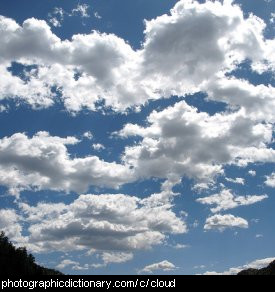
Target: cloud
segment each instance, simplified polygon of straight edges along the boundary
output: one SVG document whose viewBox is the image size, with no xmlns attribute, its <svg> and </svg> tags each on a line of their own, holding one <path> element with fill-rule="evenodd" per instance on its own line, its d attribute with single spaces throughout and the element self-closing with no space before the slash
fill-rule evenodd
<svg viewBox="0 0 275 292">
<path fill-rule="evenodd" d="M 9 209 L 1 209 L 0 212 L 0 231 L 4 231 L 7 236 L 11 238 L 15 241 L 19 241 L 20 242 L 22 241 L 22 237 L 21 232 L 22 232 L 22 228 L 19 222 L 20 221 L 20 217 L 17 214 L 15 210 Z"/>
<path fill-rule="evenodd" d="M 70 192 L 86 192 L 90 185 L 101 187 L 106 186 L 116 188 L 127 181 L 131 182 L 132 172 L 127 166 L 119 164 L 106 162 L 101 160 L 95 156 L 89 156 L 82 158 L 76 158 L 72 159 L 67 149 L 67 145 L 74 145 L 80 142 L 76 138 L 72 137 L 63 138 L 51 136 L 46 132 L 39 132 L 29 139 L 25 134 L 17 133 L 10 137 L 6 137 L 0 140 L 0 184 L 9 188 L 11 192 L 15 193 L 25 189 L 40 190 L 50 190 Z"/>
<path fill-rule="evenodd" d="M 211 212 L 215 213 L 232 209 L 236 208 L 240 206 L 245 206 L 254 204 L 262 201 L 268 198 L 268 196 L 266 195 L 256 196 L 258 195 L 250 196 L 237 196 L 233 194 L 231 190 L 226 190 L 226 189 L 221 191 L 221 193 L 212 195 L 207 197 L 197 199 L 196 201 L 202 204 L 207 205 L 216 205 L 216 207 L 215 208 L 211 208 Z"/>
<path fill-rule="evenodd" d="M 275 172 L 273 172 L 270 176 L 266 176 L 266 178 L 265 185 L 266 185 L 272 188 L 275 188 Z"/>
<path fill-rule="evenodd" d="M 139 271 L 140 274 L 147 273 L 151 274 L 156 271 L 172 271 L 176 269 L 176 266 L 170 262 L 166 260 L 163 261 L 158 263 L 155 263 L 144 267 L 143 269 Z"/>
<path fill-rule="evenodd" d="M 105 146 L 99 143 L 95 143 L 97 144 L 93 144 L 92 147 L 94 150 L 99 151 L 106 149 L 105 148 Z"/>
<path fill-rule="evenodd" d="M 83 136 L 85 138 L 89 140 L 92 140 L 93 138 L 93 134 L 89 131 L 88 131 L 84 133 Z"/>
<path fill-rule="evenodd" d="M 57 88 L 67 110 L 77 112 L 85 108 L 95 111 L 98 101 L 104 101 L 105 106 L 122 112 L 131 107 L 137 107 L 151 99 L 157 99 L 174 95 L 182 96 L 202 91 L 206 92 L 212 99 L 226 102 L 231 106 L 242 106 L 250 117 L 256 119 L 274 119 L 274 114 L 271 110 L 274 106 L 274 88 L 270 86 L 254 86 L 245 81 L 228 78 L 225 74 L 231 72 L 247 59 L 251 60 L 253 70 L 261 71 L 274 69 L 274 40 L 265 40 L 264 36 L 265 22 L 252 14 L 245 17 L 240 7 L 230 2 L 207 1 L 201 4 L 196 1 L 182 1 L 177 3 L 170 13 L 145 22 L 144 41 L 140 49 L 135 50 L 124 40 L 115 35 L 101 33 L 94 31 L 89 34 L 73 35 L 71 40 L 62 40 L 53 33 L 45 21 L 32 18 L 24 21 L 22 25 L 17 24 L 14 20 L 1 16 L 0 20 L 1 42 L 0 55 L 1 75 L 6 76 L 4 86 L 2 84 L 1 96 L 6 99 L 16 97 L 24 102 L 45 107 L 51 106 L 55 99 L 52 89 Z M 37 70 L 31 74 L 30 81 L 21 83 L 19 78 L 9 76 L 7 69 L 12 61 L 27 65 L 37 65 Z M 78 14 L 83 17 L 88 17 L 88 4 L 79 4 L 70 14 Z M 56 8 L 53 13 L 53 24 L 58 27 L 64 14 L 63 10 Z M 33 94 L 26 94 L 27 90 Z M 16 84 L 15 90 L 12 84 Z"/>
<path fill-rule="evenodd" d="M 64 9 L 59 7 L 55 7 L 53 11 L 52 12 L 48 14 L 48 19 L 51 24 L 55 27 L 61 27 L 63 21 L 66 14 L 66 13 Z"/>
<path fill-rule="evenodd" d="M 234 268 L 230 268 L 229 270 L 219 273 L 220 272 L 207 272 L 203 274 L 205 275 L 235 275 L 242 271 L 242 270 L 251 269 L 260 269 L 266 267 L 272 262 L 275 260 L 275 258 L 266 258 L 264 259 L 256 260 L 248 264 Z"/>
<path fill-rule="evenodd" d="M 232 215 L 222 215 L 218 214 L 211 217 L 207 218 L 204 228 L 206 230 L 216 230 L 214 229 L 221 231 L 221 232 L 228 228 L 248 228 L 248 222 L 244 219 L 240 217 L 236 217 Z"/>
<path fill-rule="evenodd" d="M 145 127 L 133 124 L 126 124 L 123 129 L 116 134 L 123 138 L 133 136 L 141 136 L 142 140 L 135 145 L 126 147 L 125 152 L 122 158 L 126 165 L 132 166 L 138 177 L 158 177 L 165 178 L 169 175 L 184 176 L 194 179 L 202 186 L 206 187 L 213 182 L 216 176 L 223 174 L 223 166 L 227 164 L 242 166 L 258 161 L 267 162 L 275 161 L 275 150 L 267 147 L 272 141 L 272 126 L 269 124 L 264 124 L 252 121 L 251 119 L 246 117 L 242 110 L 236 112 L 218 113 L 212 116 L 204 112 L 200 112 L 195 108 L 188 105 L 184 100 L 161 111 L 153 111 L 147 119 Z"/>
<path fill-rule="evenodd" d="M 56 266 L 57 269 L 62 270 L 65 268 L 69 267 L 70 266 L 78 266 L 79 264 L 78 262 L 67 259 L 64 260 L 59 264 Z"/>
<path fill-rule="evenodd" d="M 226 178 L 225 177 L 226 181 L 237 184 L 245 185 L 245 180 L 242 178 L 238 178 L 234 179 L 230 178 Z"/>
<path fill-rule="evenodd" d="M 133 259 L 133 255 L 132 253 L 116 252 L 118 253 L 110 252 L 105 252 L 102 254 L 102 258 L 105 265 L 112 263 L 124 263 Z"/>
<path fill-rule="evenodd" d="M 132 253 L 139 250 L 149 249 L 156 245 L 163 244 L 168 234 L 182 234 L 187 232 L 187 228 L 185 222 L 172 211 L 172 204 L 168 202 L 160 202 L 154 205 L 151 202 L 150 197 L 146 199 L 141 199 L 121 194 L 114 195 L 110 194 L 102 195 L 82 195 L 70 204 L 61 204 L 41 203 L 36 206 L 31 207 L 25 203 L 19 205 L 25 222 L 30 223 L 28 230 L 29 235 L 26 240 L 30 249 L 41 252 L 45 251 L 61 251 L 90 250 L 100 253 L 104 264 L 123 261 L 130 260 Z"/>
<path fill-rule="evenodd" d="M 256 177 L 257 172 L 253 170 L 250 170 L 248 173 L 249 175 L 254 177 L 255 175 Z"/>
<path fill-rule="evenodd" d="M 72 10 L 71 14 L 74 15 L 78 15 L 83 18 L 89 18 L 90 16 L 88 12 L 88 11 L 90 7 L 88 4 L 78 4 L 76 8 L 72 9 Z"/>
</svg>

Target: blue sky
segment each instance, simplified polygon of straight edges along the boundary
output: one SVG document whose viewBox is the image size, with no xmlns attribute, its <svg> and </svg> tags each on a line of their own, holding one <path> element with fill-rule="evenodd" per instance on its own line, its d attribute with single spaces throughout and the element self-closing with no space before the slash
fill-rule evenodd
<svg viewBox="0 0 275 292">
<path fill-rule="evenodd" d="M 16 244 L 27 247 L 41 264 L 58 269 L 67 274 L 200 274 L 214 271 L 220 273 L 234 273 L 233 268 L 260 267 L 275 258 L 274 210 L 275 162 L 274 136 L 275 106 L 274 72 L 275 68 L 274 49 L 275 1 L 198 1 L 122 0 L 66 1 L 56 0 L 34 1 L 9 0 L 0 2 L 0 71 L 2 76 L 0 84 L 0 227 Z"/>
</svg>

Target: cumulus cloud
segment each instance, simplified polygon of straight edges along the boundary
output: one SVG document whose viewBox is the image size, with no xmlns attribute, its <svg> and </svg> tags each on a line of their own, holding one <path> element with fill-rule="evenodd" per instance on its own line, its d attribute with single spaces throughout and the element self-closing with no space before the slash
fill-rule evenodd
<svg viewBox="0 0 275 292">
<path fill-rule="evenodd" d="M 229 270 L 222 272 L 207 272 L 203 274 L 205 275 L 235 275 L 242 271 L 242 270 L 251 269 L 260 269 L 266 267 L 272 262 L 275 260 L 275 258 L 266 258 L 264 259 L 256 260 L 252 262 L 242 266 L 231 268 Z"/>
<path fill-rule="evenodd" d="M 264 162 L 268 161 L 270 162 L 275 161 L 275 150 L 267 147 L 272 141 L 272 126 L 268 124 L 257 123 L 246 117 L 242 110 L 231 113 L 218 113 L 212 116 L 204 112 L 200 112 L 195 108 L 188 105 L 184 100 L 159 112 L 153 111 L 149 116 L 145 127 L 133 124 L 126 124 L 122 130 L 117 133 L 121 138 L 132 136 L 142 136 L 141 142 L 133 146 L 126 147 L 125 152 L 122 158 L 125 163 L 133 167 L 138 176 L 148 177 L 152 176 L 165 178 L 169 175 L 184 176 L 195 179 L 200 185 L 205 187 L 212 183 L 217 175 L 223 174 L 223 166 L 226 164 L 245 166 L 249 163 L 260 161 Z"/>
<path fill-rule="evenodd" d="M 207 218 L 204 228 L 206 230 L 218 230 L 222 232 L 223 231 L 228 228 L 248 228 L 248 222 L 244 219 L 240 217 L 236 217 L 232 215 L 222 215 L 218 214 L 211 217 Z"/>
<path fill-rule="evenodd" d="M 116 264 L 124 263 L 133 259 L 133 254 L 131 253 L 119 252 L 113 253 L 115 252 L 104 252 L 102 255 L 102 259 L 105 265 L 112 263 L 118 263 Z"/>
<path fill-rule="evenodd" d="M 231 190 L 226 190 L 226 189 L 221 191 L 221 193 L 212 195 L 208 197 L 200 198 L 196 200 L 198 202 L 205 205 L 216 205 L 216 207 L 212 208 L 211 207 L 211 212 L 215 213 L 228 210 L 233 209 L 240 206 L 245 206 L 254 204 L 262 201 L 268 198 L 268 196 L 267 195 L 263 195 L 259 196 L 260 195 L 246 196 L 237 196 L 233 194 Z"/>
<path fill-rule="evenodd" d="M 124 111 L 129 107 L 137 106 L 149 100 L 176 95 L 181 96 L 201 91 L 209 93 L 210 98 L 226 102 L 231 106 L 242 106 L 251 117 L 272 119 L 274 114 L 271 110 L 274 106 L 274 87 L 254 86 L 247 82 L 223 77 L 229 73 L 245 60 L 250 59 L 254 70 L 267 70 L 274 68 L 274 40 L 265 40 L 264 36 L 265 22 L 252 14 L 245 17 L 240 7 L 229 1 L 207 1 L 201 4 L 196 1 L 188 1 L 182 0 L 177 3 L 170 13 L 146 21 L 142 48 L 134 51 L 126 41 L 112 34 L 105 34 L 94 31 L 89 34 L 74 35 L 71 40 L 62 40 L 53 33 L 46 22 L 32 18 L 24 21 L 22 25 L 17 24 L 14 20 L 1 16 L 0 20 L 1 42 L 1 75 L 7 75 L 7 69 L 11 61 L 38 66 L 30 81 L 20 85 L 20 81 L 9 76 L 2 87 L 2 98 L 17 97 L 28 103 L 26 90 L 32 92 L 32 102 L 48 108 L 54 101 L 54 96 L 50 92 L 52 88 L 58 88 L 65 107 L 72 112 L 79 111 L 83 108 L 95 110 L 97 102 L 103 100 L 106 106 L 111 107 L 115 110 Z M 88 17 L 88 4 L 80 4 L 70 13 Z M 55 9 L 52 24 L 58 27 L 65 12 Z M 16 90 L 12 88 L 13 81 L 17 81 Z M 244 98 L 238 98 L 241 93 Z M 47 89 L 48 94 L 43 94 Z M 36 84 L 35 88 L 31 82 Z"/>
<path fill-rule="evenodd" d="M 76 8 L 72 9 L 72 15 L 78 15 L 84 18 L 89 18 L 90 16 L 88 12 L 89 8 L 89 5 L 87 4 L 78 4 Z"/>
<path fill-rule="evenodd" d="M 92 147 L 94 150 L 99 151 L 106 149 L 104 148 L 106 147 L 102 144 L 98 143 L 94 144 L 93 143 Z"/>
<path fill-rule="evenodd" d="M 269 176 L 266 177 L 266 179 L 265 184 L 270 187 L 273 188 L 275 188 L 275 172 L 273 173 Z"/>
<path fill-rule="evenodd" d="M 63 21 L 66 14 L 66 13 L 63 8 L 59 7 L 55 7 L 53 11 L 52 12 L 48 14 L 48 19 L 51 24 L 55 27 L 61 27 Z"/>
<path fill-rule="evenodd" d="M 238 178 L 234 179 L 230 178 L 226 178 L 225 177 L 226 181 L 237 184 L 245 185 L 245 180 L 242 178 Z"/>
<path fill-rule="evenodd" d="M 176 266 L 172 263 L 166 260 L 163 261 L 158 263 L 155 263 L 144 267 L 143 269 L 139 271 L 140 274 L 147 273 L 151 274 L 157 271 L 171 271 L 176 269 Z"/>
<path fill-rule="evenodd" d="M 92 185 L 102 187 L 107 186 L 115 188 L 126 182 L 130 182 L 133 177 L 132 171 L 127 167 L 121 164 L 105 162 L 94 156 L 90 156 L 82 158 L 76 158 L 72 159 L 67 149 L 67 145 L 74 145 L 80 142 L 76 138 L 72 137 L 63 138 L 50 136 L 48 132 L 39 132 L 30 139 L 25 134 L 17 133 L 10 137 L 6 137 L 0 140 L 0 184 L 9 188 L 11 193 L 26 189 L 40 190 L 45 189 L 70 192 L 72 191 L 80 193 L 87 191 L 88 187 Z"/>
<path fill-rule="evenodd" d="M 166 201 L 153 205 L 150 198 L 142 199 L 121 194 L 114 195 L 110 194 L 102 195 L 82 195 L 70 204 L 61 204 L 41 203 L 32 207 L 25 203 L 19 204 L 25 221 L 31 224 L 28 229 L 29 234 L 26 240 L 30 249 L 41 252 L 57 250 L 61 251 L 84 250 L 92 250 L 100 253 L 104 264 L 121 262 L 132 259 L 132 252 L 145 249 L 149 249 L 154 246 L 164 243 L 166 235 L 187 233 L 187 228 L 185 222 L 172 211 L 172 204 Z"/>
<path fill-rule="evenodd" d="M 20 218 L 19 216 L 14 209 L 1 209 L 0 212 L 0 231 L 4 231 L 6 235 L 13 239 L 13 240 L 17 242 L 21 242 L 22 240 L 22 234 L 21 236 L 22 228 L 20 222 L 19 224 Z"/>
<path fill-rule="evenodd" d="M 63 260 L 62 259 L 61 263 L 56 266 L 57 269 L 63 270 L 63 269 L 68 267 L 71 266 L 78 266 L 79 264 L 78 262 L 67 259 Z"/>
<path fill-rule="evenodd" d="M 257 172 L 253 170 L 250 170 L 248 173 L 249 175 L 253 177 L 256 176 Z"/>
</svg>

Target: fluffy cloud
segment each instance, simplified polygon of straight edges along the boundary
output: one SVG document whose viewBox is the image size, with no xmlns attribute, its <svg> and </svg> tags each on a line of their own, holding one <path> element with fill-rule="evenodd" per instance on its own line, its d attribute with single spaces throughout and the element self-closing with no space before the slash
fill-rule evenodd
<svg viewBox="0 0 275 292">
<path fill-rule="evenodd" d="M 159 112 L 153 111 L 147 119 L 147 126 L 144 127 L 132 124 L 126 124 L 122 130 L 116 134 L 122 137 L 137 136 L 142 136 L 141 143 L 127 147 L 123 156 L 123 161 L 134 168 L 137 176 L 143 177 L 148 177 L 152 176 L 165 178 L 169 175 L 185 176 L 196 179 L 200 183 L 206 185 L 212 181 L 218 175 L 223 173 L 223 165 L 228 164 L 235 164 L 240 166 L 244 166 L 252 162 L 263 161 L 275 161 L 275 152 L 273 148 L 268 148 L 268 144 L 272 142 L 272 126 L 269 124 L 258 123 L 246 117 L 245 113 L 241 110 L 231 113 L 218 113 L 212 116 L 204 112 L 200 112 L 195 108 L 188 105 L 184 100 Z"/>
<path fill-rule="evenodd" d="M 63 138 L 50 136 L 47 132 L 39 132 L 30 139 L 24 134 L 17 133 L 10 137 L 6 137 L 0 140 L 0 184 L 9 188 L 12 193 L 25 189 L 32 189 L 37 190 L 46 189 L 70 192 L 70 191 L 81 192 L 86 192 L 89 186 L 93 185 L 101 187 L 107 186 L 115 188 L 124 183 L 131 181 L 132 173 L 126 166 L 114 163 L 105 162 L 94 156 L 90 156 L 83 158 L 71 158 L 67 150 L 67 145 L 74 145 L 79 142 L 76 138 L 72 137 Z"/>
<path fill-rule="evenodd" d="M 97 102 L 104 100 L 105 105 L 122 112 L 129 107 L 143 104 L 150 99 L 154 99 L 176 95 L 180 96 L 200 91 L 209 92 L 210 98 L 225 101 L 230 105 L 244 107 L 251 117 L 272 119 L 274 114 L 271 110 L 274 106 L 274 88 L 261 86 L 256 87 L 246 82 L 225 78 L 225 73 L 229 73 L 245 60 L 250 59 L 255 70 L 267 70 L 274 67 L 274 40 L 264 40 L 265 22 L 253 15 L 245 17 L 240 7 L 229 2 L 207 1 L 201 4 L 196 1 L 187 1 L 183 0 L 178 2 L 169 13 L 146 22 L 143 46 L 138 50 L 133 50 L 127 42 L 112 34 L 101 34 L 94 31 L 86 35 L 74 35 L 71 40 L 62 40 L 53 33 L 45 21 L 32 18 L 25 20 L 21 26 L 11 19 L 0 16 L 1 46 L 0 50 L 1 76 L 7 76 L 1 91 L 1 98 L 17 97 L 28 103 L 47 107 L 54 103 L 52 88 L 57 88 L 68 111 L 79 111 L 83 108 L 95 110 Z M 31 74 L 30 79 L 22 84 L 18 79 L 9 75 L 6 70 L 13 60 L 26 65 L 37 65 L 37 70 Z M 88 16 L 87 5 L 79 5 L 72 13 L 78 13 L 84 17 Z M 62 18 L 64 13 L 58 10 L 54 14 Z M 56 26 L 61 24 L 57 18 L 52 23 Z M 14 80 L 18 86 L 12 89 Z M 238 98 L 241 93 L 245 98 Z M 28 90 L 32 95 L 26 94 Z"/>
<path fill-rule="evenodd" d="M 269 176 L 266 177 L 266 179 L 265 184 L 270 187 L 273 188 L 275 188 L 275 172 L 273 173 Z"/>
<path fill-rule="evenodd" d="M 207 218 L 204 228 L 206 230 L 215 230 L 223 231 L 228 228 L 248 228 L 248 223 L 245 219 L 231 215 L 222 215 L 218 214 L 211 217 Z"/>
<path fill-rule="evenodd" d="M 226 178 L 226 181 L 237 184 L 245 185 L 245 180 L 242 178 L 238 178 L 234 179 L 230 178 Z"/>
<path fill-rule="evenodd" d="M 61 270 L 67 267 L 72 266 L 78 266 L 79 264 L 78 262 L 67 259 L 63 260 L 62 261 L 62 262 L 56 266 L 56 268 Z"/>
<path fill-rule="evenodd" d="M 181 234 L 187 232 L 187 228 L 183 220 L 177 217 L 172 210 L 172 204 L 168 202 L 162 203 L 162 201 L 154 205 L 151 202 L 150 197 L 142 200 L 138 198 L 120 194 L 116 195 L 82 195 L 76 200 L 70 204 L 58 204 L 42 203 L 32 207 L 24 203 L 19 204 L 25 221 L 31 223 L 28 229 L 29 233 L 27 240 L 29 248 L 36 251 L 49 251 L 57 250 L 61 251 L 84 250 L 92 250 L 100 253 L 104 264 L 123 262 L 132 258 L 132 252 L 144 249 L 148 249 L 165 241 L 166 235 L 173 234 Z"/>
<path fill-rule="evenodd" d="M 115 252 L 104 252 L 102 255 L 102 259 L 105 265 L 112 263 L 123 263 L 129 261 L 133 259 L 133 254 L 131 253 L 119 252 L 113 253 Z"/>
<path fill-rule="evenodd" d="M 198 202 L 205 205 L 216 205 L 216 207 L 215 208 L 211 208 L 211 212 L 215 213 L 235 208 L 241 206 L 245 206 L 254 204 L 268 198 L 268 196 L 267 195 L 255 196 L 257 195 L 251 196 L 237 196 L 233 194 L 231 190 L 222 190 L 221 193 L 212 195 L 211 196 L 197 199 L 197 203 Z"/>
<path fill-rule="evenodd" d="M 15 240 L 16 241 L 21 242 L 22 238 L 21 234 L 22 230 L 22 228 L 19 222 L 20 220 L 20 218 L 17 214 L 15 210 L 9 209 L 4 209 L 0 210 L 0 231 L 4 231 L 6 235 Z"/>
<path fill-rule="evenodd" d="M 256 171 L 252 170 L 251 169 L 248 173 L 250 176 L 255 177 L 257 173 Z"/>
<path fill-rule="evenodd" d="M 176 266 L 172 263 L 166 260 L 163 261 L 158 263 L 156 263 L 152 264 L 145 267 L 141 270 L 140 269 L 139 273 L 150 273 L 150 274 L 156 271 L 171 271 L 176 269 Z"/>
<path fill-rule="evenodd" d="M 242 271 L 242 270 L 251 269 L 260 269 L 266 267 L 272 262 L 275 260 L 275 258 L 266 258 L 264 259 L 256 260 L 248 264 L 241 266 L 233 268 L 231 268 L 227 271 L 221 272 L 207 272 L 203 274 L 205 275 L 235 275 Z"/>
</svg>

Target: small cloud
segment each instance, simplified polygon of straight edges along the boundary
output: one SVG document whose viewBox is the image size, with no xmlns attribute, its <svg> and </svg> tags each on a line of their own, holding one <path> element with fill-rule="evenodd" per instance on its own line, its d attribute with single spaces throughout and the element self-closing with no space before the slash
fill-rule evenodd
<svg viewBox="0 0 275 292">
<path fill-rule="evenodd" d="M 2 105 L 0 105 L 0 113 L 5 112 L 9 109 L 5 106 L 3 105 Z"/>
<path fill-rule="evenodd" d="M 67 267 L 72 266 L 78 266 L 79 264 L 78 262 L 67 259 L 66 259 L 62 261 L 61 262 L 61 263 L 56 266 L 56 268 L 61 270 Z"/>
<path fill-rule="evenodd" d="M 200 265 L 198 266 L 194 266 L 194 269 L 205 269 L 207 267 L 204 265 Z"/>
<path fill-rule="evenodd" d="M 64 22 L 64 17 L 66 13 L 64 9 L 63 11 L 63 8 L 57 7 L 56 6 L 52 12 L 48 14 L 48 21 L 55 27 L 61 27 L 63 20 Z"/>
<path fill-rule="evenodd" d="M 245 180 L 242 178 L 238 178 L 234 179 L 230 178 L 225 178 L 226 181 L 237 184 L 245 185 Z"/>
<path fill-rule="evenodd" d="M 266 178 L 265 185 L 266 185 L 272 188 L 275 188 L 275 172 L 273 172 L 270 176 L 266 176 Z"/>
<path fill-rule="evenodd" d="M 106 149 L 105 148 L 105 146 L 99 143 L 95 144 L 93 144 L 92 147 L 94 150 L 99 151 Z"/>
<path fill-rule="evenodd" d="M 158 263 L 155 263 L 144 267 L 143 269 L 139 271 L 140 274 L 144 273 L 148 273 L 151 274 L 156 271 L 172 271 L 176 269 L 177 267 L 172 263 L 166 260 L 163 261 Z"/>
<path fill-rule="evenodd" d="M 84 133 L 83 136 L 85 138 L 89 140 L 92 140 L 93 138 L 93 134 L 90 132 L 92 131 L 88 131 Z"/>
<path fill-rule="evenodd" d="M 102 17 L 98 12 L 94 12 L 94 17 L 98 19 L 102 19 Z"/>
<path fill-rule="evenodd" d="M 255 177 L 257 173 L 255 172 L 257 171 L 251 170 L 248 172 L 249 175 Z"/>
<path fill-rule="evenodd" d="M 256 234 L 256 236 L 254 237 L 258 238 L 256 239 L 263 238 L 263 235 L 261 234 Z"/>
<path fill-rule="evenodd" d="M 76 8 L 72 9 L 70 17 L 71 16 L 79 16 L 83 18 L 89 18 L 90 16 L 88 12 L 90 6 L 87 4 L 78 4 Z"/>
<path fill-rule="evenodd" d="M 181 244 L 177 244 L 172 247 L 175 249 L 184 249 L 190 247 L 187 245 Z"/>
</svg>

